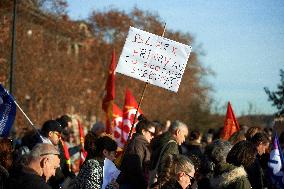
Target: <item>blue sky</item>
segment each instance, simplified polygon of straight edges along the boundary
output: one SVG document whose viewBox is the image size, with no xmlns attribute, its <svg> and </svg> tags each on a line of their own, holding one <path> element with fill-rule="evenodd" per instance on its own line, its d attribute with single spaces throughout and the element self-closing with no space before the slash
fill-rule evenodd
<svg viewBox="0 0 284 189">
<path fill-rule="evenodd" d="M 204 66 L 209 67 L 216 73 L 216 76 L 211 76 L 206 79 L 213 86 L 214 90 L 213 96 L 218 106 L 224 105 L 229 99 L 237 116 L 248 112 L 249 103 L 253 105 L 253 113 L 274 113 L 276 110 L 268 100 L 263 88 L 267 87 L 271 90 L 275 90 L 280 81 L 280 68 L 284 69 L 284 0 L 240 0 L 236 1 L 230 0 L 144 0 L 137 1 L 133 0 L 68 0 L 69 6 L 68 10 L 69 16 L 73 19 L 84 19 L 88 17 L 92 10 L 98 10 L 102 11 L 114 8 L 128 12 L 135 6 L 143 10 L 147 10 L 151 12 L 159 14 L 161 21 L 166 22 L 168 29 L 190 33 L 195 39 L 195 43 L 192 47 L 194 51 L 200 44 L 206 55 L 201 59 Z"/>
</svg>

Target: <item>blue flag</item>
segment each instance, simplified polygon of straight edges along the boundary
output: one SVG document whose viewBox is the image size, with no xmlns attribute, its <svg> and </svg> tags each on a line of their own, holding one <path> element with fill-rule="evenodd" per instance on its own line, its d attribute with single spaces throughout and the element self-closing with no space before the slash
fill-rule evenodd
<svg viewBox="0 0 284 189">
<path fill-rule="evenodd" d="M 14 121 L 16 113 L 16 105 L 14 101 L 12 96 L 5 90 L 1 84 L 0 85 L 0 137 L 8 137 L 9 135 L 9 133 Z"/>
<path fill-rule="evenodd" d="M 284 188 L 284 162 L 282 150 L 279 144 L 278 135 L 277 137 L 277 132 L 274 132 L 273 142 L 270 154 L 270 158 L 268 164 L 270 177 L 272 181 L 276 188 Z"/>
</svg>

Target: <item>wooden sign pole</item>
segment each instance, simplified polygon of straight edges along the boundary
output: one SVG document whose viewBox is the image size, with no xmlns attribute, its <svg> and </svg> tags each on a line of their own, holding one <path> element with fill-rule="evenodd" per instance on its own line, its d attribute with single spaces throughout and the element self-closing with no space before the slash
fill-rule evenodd
<svg viewBox="0 0 284 189">
<path fill-rule="evenodd" d="M 147 81 L 144 86 L 144 87 L 141 97 L 139 101 L 138 107 L 137 107 L 133 122 L 130 130 L 126 144 L 128 144 L 129 141 L 133 131 L 133 127 L 134 128 L 138 113 L 138 111 L 142 103 L 142 101 L 144 97 L 146 89 L 149 83 Z M 163 38 L 165 33 L 166 27 L 166 23 L 164 23 L 163 31 L 162 36 Z"/>
</svg>

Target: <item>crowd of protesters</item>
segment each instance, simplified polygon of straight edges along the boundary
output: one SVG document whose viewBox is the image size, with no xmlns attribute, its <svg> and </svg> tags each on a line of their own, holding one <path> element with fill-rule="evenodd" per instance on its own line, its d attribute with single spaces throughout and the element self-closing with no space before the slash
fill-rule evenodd
<svg viewBox="0 0 284 189">
<path fill-rule="evenodd" d="M 139 115 L 136 131 L 125 146 L 122 153 L 118 153 L 118 145 L 112 136 L 105 134 L 105 128 L 103 123 L 96 123 L 85 137 L 84 144 L 73 144 L 70 138 L 72 132 L 72 119 L 66 114 L 54 120 L 47 120 L 37 132 L 28 133 L 20 139 L 0 138 L 0 189 L 28 188 L 39 189 L 57 189 L 61 188 L 72 189 L 97 189 L 101 188 L 128 189 L 185 189 L 189 188 L 194 189 L 275 189 L 280 187 L 273 184 L 268 174 L 268 166 L 270 147 L 272 143 L 271 130 L 258 127 L 245 127 L 233 134 L 229 140 L 225 141 L 219 138 L 219 134 L 211 130 L 203 134 L 198 130 L 192 130 L 189 125 L 177 120 L 166 126 L 157 121 L 150 121 L 145 116 Z M 284 132 L 279 139 L 282 148 L 284 144 Z M 82 155 L 83 149 L 85 153 L 84 159 Z"/>
</svg>

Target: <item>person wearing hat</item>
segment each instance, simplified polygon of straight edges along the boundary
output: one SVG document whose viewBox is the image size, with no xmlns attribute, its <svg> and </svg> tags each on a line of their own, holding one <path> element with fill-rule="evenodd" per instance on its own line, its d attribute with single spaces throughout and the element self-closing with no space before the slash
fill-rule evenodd
<svg viewBox="0 0 284 189">
<path fill-rule="evenodd" d="M 106 127 L 105 124 L 99 121 L 100 122 L 96 122 L 95 125 L 94 123 L 91 129 L 91 133 L 92 132 L 98 137 L 102 136 L 104 135 L 106 131 Z"/>
<path fill-rule="evenodd" d="M 52 144 L 56 146 L 57 146 L 60 140 L 62 131 L 62 127 L 61 127 L 60 123 L 54 120 L 47 120 L 43 125 L 41 129 L 41 137 L 42 143 L 47 143 Z"/>
<path fill-rule="evenodd" d="M 66 162 L 64 151 L 60 142 L 61 138 L 62 131 L 63 129 L 61 125 L 58 121 L 54 120 L 47 120 L 43 125 L 40 132 L 42 136 L 41 137 L 42 143 L 46 143 L 51 144 L 55 146 L 59 149 L 60 166 L 56 171 L 55 175 L 50 178 L 49 183 L 52 187 L 54 189 L 60 188 L 60 185 L 64 182 L 65 178 L 72 175 L 66 166 L 65 162 Z"/>
<path fill-rule="evenodd" d="M 56 170 L 59 166 L 60 160 L 58 156 L 59 154 L 57 147 L 51 144 L 43 143 L 39 143 L 33 148 L 28 156 L 26 164 L 22 168 L 19 173 L 10 177 L 9 182 L 9 188 L 12 189 L 16 188 L 27 189 L 33 188 L 34 189 L 51 189 L 47 182 L 51 176 L 55 175 Z"/>
</svg>

